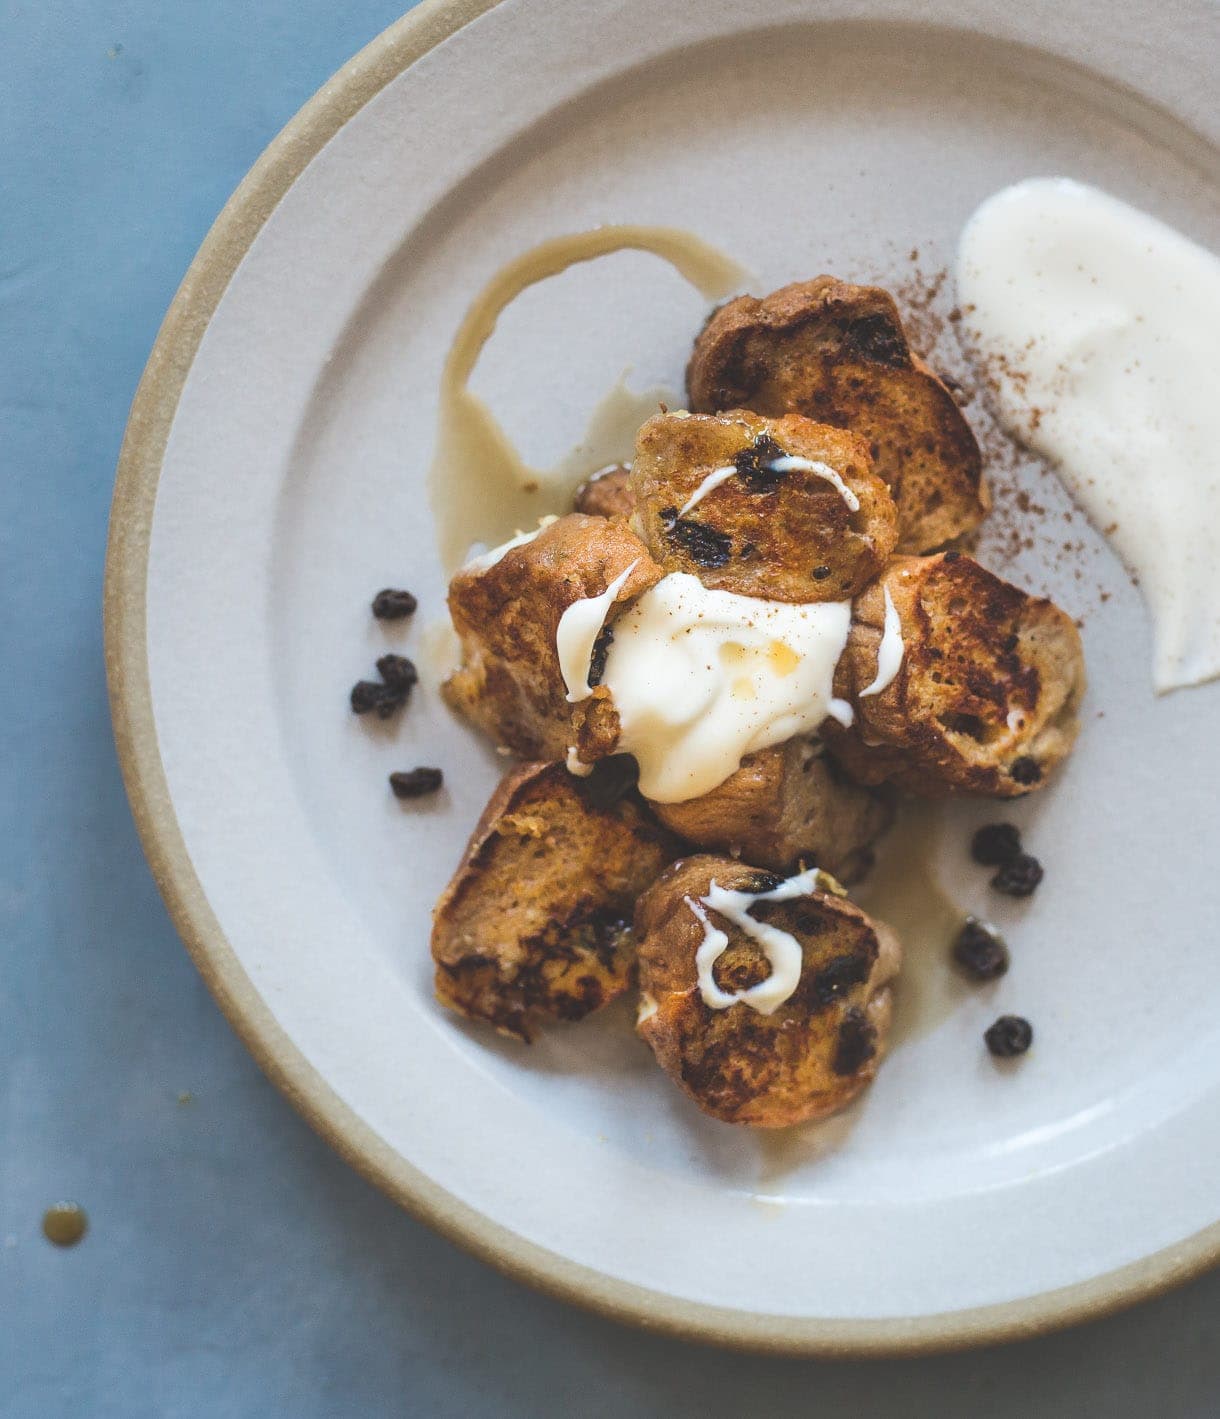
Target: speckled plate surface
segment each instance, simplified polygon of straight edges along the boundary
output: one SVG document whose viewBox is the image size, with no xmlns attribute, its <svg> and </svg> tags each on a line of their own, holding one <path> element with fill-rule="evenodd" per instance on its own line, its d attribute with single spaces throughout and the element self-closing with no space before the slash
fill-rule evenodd
<svg viewBox="0 0 1220 1419">
<path fill-rule="evenodd" d="M 339 1150 L 411 1209 L 507 1271 L 628 1320 L 733 1344 L 799 1351 L 887 1352 L 1013 1337 L 1115 1307 L 1211 1264 L 1220 1245 L 1214 1154 L 1220 1112 L 1217 767 L 1210 750 L 1220 686 L 1153 698 L 1148 625 L 1135 588 L 1043 469 L 994 447 L 998 509 L 981 558 L 1081 615 L 1092 683 L 1080 749 L 1060 781 L 1013 813 L 1049 871 L 1034 901 L 997 908 L 964 845 L 987 807 L 957 807 L 940 822 L 933 871 L 961 905 L 997 917 L 1014 947 L 1013 971 L 983 992 L 952 985 L 937 950 L 913 948 L 893 1055 L 863 1102 L 830 1124 L 764 1139 L 703 1119 L 662 1079 L 618 1008 L 524 1050 L 460 1025 L 431 1001 L 428 914 L 502 765 L 445 712 L 436 692 L 435 647 L 445 593 L 426 494 L 440 365 L 468 299 L 503 262 L 544 237 L 616 220 L 691 228 L 752 268 L 758 291 L 821 270 L 894 284 L 917 306 L 918 328 L 952 362 L 949 291 L 928 295 L 972 206 L 1005 182 L 1050 171 L 1097 183 L 1215 246 L 1220 239 L 1214 81 L 1220 12 L 1199 0 L 1151 15 L 1140 5 L 828 3 L 624 0 L 613 6 L 425 3 L 340 72 L 269 149 L 210 234 L 164 326 L 136 401 L 120 467 L 107 576 L 107 646 L 120 754 L 147 852 L 183 936 L 229 1017 L 268 1071 Z M 679 379 L 704 304 L 653 258 L 620 254 L 536 288 L 504 320 L 475 378 L 527 452 L 543 462 L 573 442 L 597 398 L 628 363 L 638 384 Z M 383 733 L 347 713 L 346 688 L 387 648 L 419 656 L 425 679 L 401 728 Z M 1037 1047 L 1016 1069 L 998 1069 L 980 1048 L 980 1029 L 1003 1009 L 1036 1021 Z M 446 793 L 406 812 L 384 791 L 387 771 L 421 762 L 447 768 Z M 371 591 L 406 583 L 421 599 L 418 625 L 391 632 L 367 616 Z"/>
</svg>

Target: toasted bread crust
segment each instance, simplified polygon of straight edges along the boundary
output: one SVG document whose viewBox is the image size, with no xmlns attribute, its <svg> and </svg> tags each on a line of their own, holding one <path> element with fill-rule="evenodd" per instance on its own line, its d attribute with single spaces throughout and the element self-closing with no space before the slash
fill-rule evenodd
<svg viewBox="0 0 1220 1419">
<path fill-rule="evenodd" d="M 436 904 L 432 937 L 436 996 L 442 1003 L 470 1018 L 490 1023 L 502 1033 L 529 1041 L 542 1019 L 577 1020 L 627 990 L 634 979 L 635 951 L 631 924 L 635 900 L 676 854 L 675 842 L 653 822 L 633 793 L 599 807 L 596 789 L 572 777 L 562 765 L 531 763 L 517 767 L 498 785 L 470 839 L 461 865 Z"/>
<path fill-rule="evenodd" d="M 611 518 L 629 518 L 634 510 L 634 497 L 630 485 L 630 464 L 614 464 L 598 471 L 579 487 L 574 497 L 573 507 L 575 512 Z"/>
<path fill-rule="evenodd" d="M 662 574 L 639 539 L 623 522 L 572 513 L 543 528 L 533 540 L 508 551 L 490 568 L 461 568 L 450 583 L 449 609 L 462 646 L 463 664 L 442 687 L 447 702 L 502 746 L 525 758 L 561 759 L 573 740 L 572 716 L 556 650 L 556 631 L 564 610 L 576 600 L 601 594 L 615 577 L 635 563 L 608 616 L 659 580 Z"/>
<path fill-rule="evenodd" d="M 1083 653 L 1077 628 L 1065 612 L 1046 599 L 1033 597 L 995 576 L 968 557 L 951 552 L 928 558 L 899 558 L 854 602 L 852 631 L 836 674 L 836 692 L 852 700 L 857 718 L 850 732 L 828 722 L 825 728 L 828 745 L 853 777 L 866 784 L 887 780 L 922 795 L 971 794 L 1014 798 L 1042 786 L 1071 749 L 1078 729 L 1077 709 L 1085 687 Z M 890 686 L 872 697 L 859 694 L 875 677 L 884 621 L 886 587 L 899 616 L 904 644 L 902 664 Z"/>
<path fill-rule="evenodd" d="M 892 805 L 887 798 L 846 780 L 814 736 L 805 736 L 749 755 L 734 774 L 711 792 L 686 802 L 650 805 L 659 820 L 688 841 L 705 850 L 722 853 L 772 871 L 784 873 L 800 865 L 821 867 L 845 883 L 858 880 L 872 863 L 870 846 L 892 820 Z"/>
<path fill-rule="evenodd" d="M 843 898 L 819 893 L 790 902 L 759 904 L 752 914 L 794 935 L 802 946 L 804 963 L 797 989 L 771 1016 L 740 1002 L 720 1011 L 707 1006 L 700 995 L 695 959 L 705 931 L 685 900 L 706 895 L 713 881 L 727 888 L 754 891 L 767 884 L 755 869 L 723 857 L 700 856 L 675 863 L 640 899 L 635 915 L 641 989 L 646 1004 L 637 1027 L 661 1066 L 703 1111 L 725 1121 L 765 1128 L 785 1127 L 832 1113 L 850 1102 L 877 1073 L 892 1011 L 891 984 L 902 954 L 896 936 Z M 759 947 L 728 920 L 709 913 L 714 923 L 729 934 L 729 945 L 714 970 L 721 989 L 743 989 L 765 978 L 770 968 Z"/>
<path fill-rule="evenodd" d="M 840 600 L 851 596 L 879 572 L 897 541 L 897 512 L 884 483 L 873 470 L 866 444 L 853 434 L 794 415 L 772 420 L 738 409 L 724 416 L 659 414 L 646 421 L 639 431 L 629 481 L 634 501 L 633 524 L 664 571 L 696 574 L 708 587 L 745 595 L 790 602 Z M 834 471 L 859 505 L 854 511 L 832 480 L 809 470 L 771 471 L 770 464 L 783 455 L 794 455 Z M 716 470 L 736 465 L 743 470 L 714 485 L 686 514 L 682 510 Z"/>
<path fill-rule="evenodd" d="M 761 299 L 742 295 L 716 311 L 698 337 L 686 373 L 691 410 L 706 412 L 743 407 L 771 417 L 793 412 L 857 432 L 869 445 L 877 471 L 888 485 L 897 505 L 900 552 L 924 552 L 944 545 L 977 527 L 989 507 L 978 444 L 948 389 L 911 349 L 893 298 L 881 288 L 853 285 L 824 276 L 786 286 Z"/>
</svg>

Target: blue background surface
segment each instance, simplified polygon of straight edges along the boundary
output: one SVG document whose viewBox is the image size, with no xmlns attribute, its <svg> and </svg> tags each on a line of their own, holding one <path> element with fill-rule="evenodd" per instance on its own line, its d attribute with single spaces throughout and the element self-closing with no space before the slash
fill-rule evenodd
<svg viewBox="0 0 1220 1419">
<path fill-rule="evenodd" d="M 127 809 L 110 737 L 100 637 L 100 587 L 108 502 L 126 411 L 164 310 L 214 215 L 269 139 L 336 67 L 398 15 L 398 0 L 160 0 L 0 0 L 0 666 L 0 816 L 0 1415 L 33 1419 L 86 1416 L 622 1415 L 1009 1416 L 1205 1416 L 1220 1408 L 1220 1274 L 1116 1319 L 1020 1347 L 927 1360 L 844 1365 L 742 1358 L 628 1331 L 531 1293 L 478 1264 L 401 1213 L 334 1157 L 268 1085 L 218 1013 L 172 929 L 144 864 Z M 58 1251 L 39 1234 L 43 1208 L 63 1196 L 81 1201 L 93 1225 L 78 1248 Z"/>
</svg>

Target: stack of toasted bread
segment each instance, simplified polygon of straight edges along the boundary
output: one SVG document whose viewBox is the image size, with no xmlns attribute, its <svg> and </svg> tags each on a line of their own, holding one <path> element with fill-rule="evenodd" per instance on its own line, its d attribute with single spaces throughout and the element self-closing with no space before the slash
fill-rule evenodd
<svg viewBox="0 0 1220 1419">
<path fill-rule="evenodd" d="M 450 606 L 464 661 L 445 686 L 448 703 L 524 763 L 508 775 L 486 808 L 459 870 L 436 907 L 433 946 L 441 1002 L 525 1040 L 546 1018 L 572 1020 L 639 986 L 639 1029 L 662 1066 L 705 1111 L 729 1121 L 776 1128 L 840 1108 L 870 1080 L 882 1054 L 900 948 L 892 932 L 846 901 L 839 886 L 866 872 L 897 792 L 1015 797 L 1043 786 L 1073 745 L 1085 674 L 1074 622 L 1050 601 L 1030 596 L 979 566 L 960 547 L 989 509 L 978 446 L 950 391 L 912 351 L 890 295 L 825 277 L 720 307 L 697 338 L 687 374 L 690 411 L 661 412 L 640 429 L 633 464 L 604 471 L 578 491 L 575 509 L 496 558 L 471 561 L 451 581 Z M 709 588 L 780 603 L 851 602 L 851 628 L 833 682 L 854 718 L 752 753 L 713 791 L 683 802 L 649 803 L 635 787 L 611 688 L 597 681 L 616 617 L 670 573 L 693 575 Z M 784 931 L 801 946 L 800 981 L 778 1007 L 762 1011 L 743 998 L 772 968 L 755 934 L 699 905 L 717 888 L 756 895 L 750 918 Z M 590 669 L 591 694 L 574 702 L 567 692 L 556 637 L 566 608 L 602 593 L 619 580 Z M 834 875 L 793 899 L 763 900 L 783 875 L 814 865 Z M 696 968 L 700 946 L 719 931 L 713 988 Z M 901 661 L 887 678 L 879 671 L 888 628 L 901 634 Z"/>
</svg>

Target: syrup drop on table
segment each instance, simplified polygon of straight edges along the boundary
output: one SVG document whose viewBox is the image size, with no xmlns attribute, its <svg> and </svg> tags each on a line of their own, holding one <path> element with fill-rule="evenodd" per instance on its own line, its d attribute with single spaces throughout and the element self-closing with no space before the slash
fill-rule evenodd
<svg viewBox="0 0 1220 1419">
<path fill-rule="evenodd" d="M 63 1202 L 49 1207 L 44 1214 L 42 1224 L 44 1235 L 54 1244 L 61 1247 L 75 1246 L 84 1236 L 88 1227 L 87 1215 L 81 1207 L 76 1204 Z"/>
</svg>

